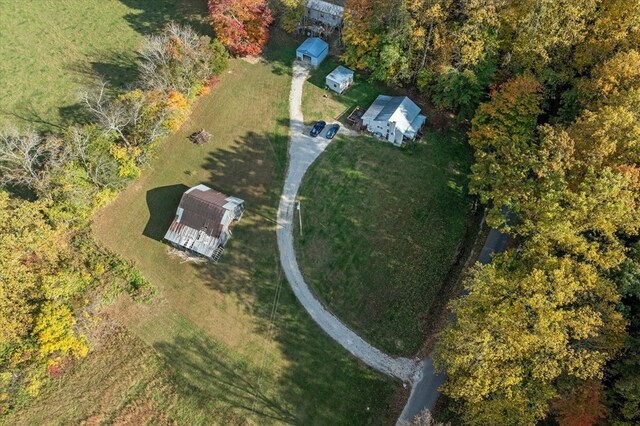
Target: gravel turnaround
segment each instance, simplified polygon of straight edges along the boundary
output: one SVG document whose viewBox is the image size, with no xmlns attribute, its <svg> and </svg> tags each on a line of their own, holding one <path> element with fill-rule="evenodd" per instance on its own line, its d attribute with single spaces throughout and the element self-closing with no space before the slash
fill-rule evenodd
<svg viewBox="0 0 640 426">
<path fill-rule="evenodd" d="M 293 75 L 290 96 L 290 124 L 289 163 L 277 215 L 277 239 L 282 267 L 296 297 L 318 325 L 332 338 L 356 357 L 376 370 L 406 382 L 412 382 L 417 371 L 422 370 L 422 365 L 408 358 L 394 358 L 378 350 L 355 333 L 324 307 L 315 297 L 304 280 L 298 265 L 294 248 L 293 231 L 293 224 L 296 208 L 296 198 L 305 172 L 331 142 L 324 137 L 324 132 L 314 139 L 307 134 L 309 129 L 305 128 L 302 110 L 302 95 L 304 83 L 309 74 L 309 68 L 296 61 L 293 67 Z M 348 133 L 347 129 L 341 129 L 340 133 Z"/>
</svg>

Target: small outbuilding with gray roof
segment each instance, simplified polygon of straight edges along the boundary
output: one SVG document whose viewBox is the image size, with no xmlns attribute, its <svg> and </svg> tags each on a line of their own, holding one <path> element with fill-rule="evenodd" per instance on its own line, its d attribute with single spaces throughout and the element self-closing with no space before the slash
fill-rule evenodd
<svg viewBox="0 0 640 426">
<path fill-rule="evenodd" d="M 341 6 L 321 0 L 308 0 L 306 7 L 306 17 L 330 27 L 339 27 L 342 23 L 344 12 L 344 8 Z"/>
<path fill-rule="evenodd" d="M 406 140 L 414 140 L 417 134 L 423 126 L 426 119 L 424 115 L 420 114 L 421 110 L 412 100 L 405 96 L 391 96 L 379 95 L 362 117 L 362 122 L 368 132 L 372 133 L 375 136 L 386 140 L 398 146 Z"/>
<path fill-rule="evenodd" d="M 329 47 L 327 43 L 321 39 L 316 37 L 312 37 L 306 39 L 296 50 L 296 58 L 301 61 L 310 63 L 313 66 L 318 66 L 325 58 L 328 55 Z"/>
<path fill-rule="evenodd" d="M 353 82 L 354 72 L 347 68 L 342 66 L 337 66 L 331 73 L 326 76 L 326 85 L 332 90 L 340 94 L 342 94 Z"/>
<path fill-rule="evenodd" d="M 167 242 L 177 248 L 214 261 L 218 260 L 231 234 L 232 227 L 240 220 L 244 210 L 244 200 L 228 196 L 201 184 L 191 188 L 183 194 L 174 219 L 164 237 Z"/>
</svg>

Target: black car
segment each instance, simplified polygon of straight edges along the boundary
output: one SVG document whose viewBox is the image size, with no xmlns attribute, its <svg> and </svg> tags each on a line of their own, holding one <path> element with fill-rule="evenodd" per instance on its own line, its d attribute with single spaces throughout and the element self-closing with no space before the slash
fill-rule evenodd
<svg viewBox="0 0 640 426">
<path fill-rule="evenodd" d="M 326 125 L 326 122 L 321 120 L 315 123 L 310 132 L 310 136 L 315 137 L 319 135 Z"/>
<path fill-rule="evenodd" d="M 340 125 L 338 124 L 333 124 L 329 126 L 327 131 L 326 134 L 326 138 L 328 139 L 332 139 L 337 133 L 340 128 Z"/>
</svg>

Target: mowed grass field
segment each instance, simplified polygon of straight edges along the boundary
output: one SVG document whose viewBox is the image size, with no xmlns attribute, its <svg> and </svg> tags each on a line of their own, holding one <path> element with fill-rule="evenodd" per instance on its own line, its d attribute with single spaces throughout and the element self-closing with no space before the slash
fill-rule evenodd
<svg viewBox="0 0 640 426">
<path fill-rule="evenodd" d="M 0 126 L 13 125 L 22 128 L 30 127 L 54 129 L 79 118 L 81 114 L 77 101 L 79 91 L 101 75 L 114 84 L 125 86 L 135 80 L 135 68 L 132 62 L 135 57 L 135 50 L 145 34 L 157 32 L 170 20 L 191 24 L 200 31 L 212 32 L 200 17 L 206 12 L 206 0 L 46 0 L 30 1 L 0 0 Z"/>
<path fill-rule="evenodd" d="M 427 131 L 421 144 L 404 150 L 368 137 L 337 138 L 307 173 L 300 192 L 302 202 L 303 236 L 297 240 L 298 257 L 303 273 L 316 293 L 333 312 L 369 341 L 388 353 L 411 356 L 419 350 L 429 332 L 429 310 L 440 294 L 441 287 L 463 240 L 470 212 L 470 204 L 467 194 L 467 178 L 471 158 L 464 134 L 451 131 L 440 133 Z M 315 71 L 305 86 L 303 111 L 309 121 L 338 117 L 358 104 L 366 109 L 377 94 L 394 94 L 389 91 L 356 78 L 356 84 L 342 96 L 331 94 L 320 88 L 324 82 L 321 78 L 337 64 L 328 62 L 325 68 Z"/>
<path fill-rule="evenodd" d="M 312 72 L 304 87 L 303 98 L 303 111 L 306 124 L 311 124 L 319 120 L 324 120 L 328 123 L 339 121 L 344 125 L 349 114 L 357 105 L 366 109 L 380 94 L 394 95 L 392 90 L 382 85 L 369 82 L 357 72 L 354 76 L 354 84 L 341 95 L 325 88 L 327 75 L 339 65 L 343 65 L 334 56 L 329 56 Z"/>
<path fill-rule="evenodd" d="M 171 367 L 180 395 L 188 395 L 193 407 L 174 413 L 181 424 L 235 424 L 247 422 L 258 424 L 387 424 L 397 415 L 391 407 L 398 384 L 375 373 L 351 357 L 320 330 L 296 301 L 280 271 L 275 236 L 275 214 L 286 165 L 290 74 L 295 45 L 291 39 L 276 34 L 265 53 L 268 63 L 250 64 L 241 60 L 235 60 L 211 94 L 199 100 L 188 123 L 178 132 L 164 142 L 157 158 L 139 179 L 96 217 L 94 229 L 97 236 L 107 247 L 133 261 L 144 274 L 160 290 L 156 300 L 149 305 L 136 305 L 124 299 L 114 309 L 114 316 L 160 355 Z M 167 246 L 160 241 L 173 217 L 181 195 L 186 188 L 202 183 L 245 200 L 247 209 L 219 263 L 214 265 L 192 265 L 169 255 Z M 203 127 L 214 136 L 209 144 L 197 146 L 188 141 L 187 135 Z"/>
</svg>

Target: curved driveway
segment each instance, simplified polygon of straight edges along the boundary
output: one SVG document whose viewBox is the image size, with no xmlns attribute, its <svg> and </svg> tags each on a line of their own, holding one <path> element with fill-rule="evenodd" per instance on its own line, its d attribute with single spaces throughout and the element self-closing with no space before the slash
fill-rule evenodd
<svg viewBox="0 0 640 426">
<path fill-rule="evenodd" d="M 361 338 L 324 307 L 314 296 L 305 282 L 296 260 L 293 237 L 293 224 L 296 197 L 304 175 L 309 167 L 327 147 L 330 141 L 323 137 L 312 138 L 306 134 L 302 110 L 302 95 L 304 83 L 309 73 L 309 69 L 296 61 L 293 67 L 293 75 L 290 96 L 290 128 L 289 163 L 277 215 L 277 239 L 282 267 L 296 297 L 319 326 L 331 337 L 356 357 L 374 369 L 407 382 L 412 380 L 418 366 L 415 361 L 405 358 L 395 358 L 383 353 Z"/>
</svg>

